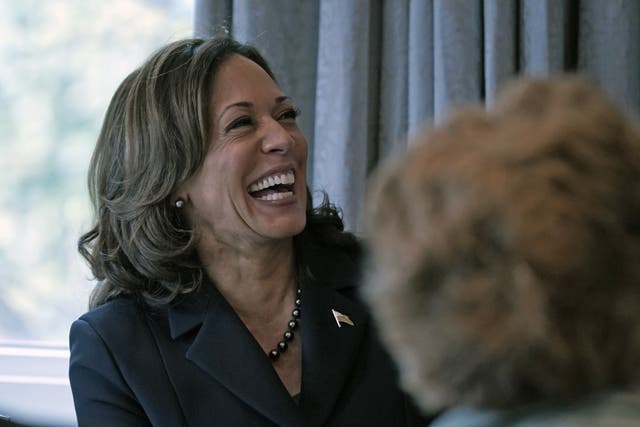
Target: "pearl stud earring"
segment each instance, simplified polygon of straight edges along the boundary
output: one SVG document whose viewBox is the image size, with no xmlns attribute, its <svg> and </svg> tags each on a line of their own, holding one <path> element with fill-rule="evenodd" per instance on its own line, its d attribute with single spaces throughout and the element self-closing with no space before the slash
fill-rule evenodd
<svg viewBox="0 0 640 427">
<path fill-rule="evenodd" d="M 180 199 L 177 199 L 175 202 L 175 206 L 178 210 L 179 209 L 183 208 L 185 204 L 184 200 Z"/>
</svg>

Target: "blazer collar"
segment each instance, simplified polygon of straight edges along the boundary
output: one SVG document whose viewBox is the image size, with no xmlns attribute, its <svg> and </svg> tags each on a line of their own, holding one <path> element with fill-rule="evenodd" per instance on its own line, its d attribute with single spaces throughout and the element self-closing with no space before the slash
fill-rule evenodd
<svg viewBox="0 0 640 427">
<path fill-rule="evenodd" d="M 171 339 L 174 340 L 178 337 L 201 325 L 206 317 L 207 312 L 207 308 L 213 296 L 217 293 L 212 286 L 210 281 L 205 280 L 200 288 L 196 291 L 189 294 L 178 302 L 170 306 L 168 312 L 169 323 Z"/>
<path fill-rule="evenodd" d="M 343 295 L 339 291 L 354 287 L 357 266 L 348 260 L 332 257 L 333 261 L 322 259 L 310 267 L 316 279 L 303 285 L 301 326 L 302 344 L 302 389 L 300 407 L 294 403 L 273 368 L 270 360 L 227 302 L 208 280 L 200 290 L 189 295 L 179 303 L 168 309 L 170 333 L 173 340 L 199 326 L 185 356 L 243 401 L 279 426 L 312 426 L 324 424 L 335 406 L 356 359 L 368 320 L 365 310 L 358 304 Z M 342 324 L 338 327 L 332 309 L 348 316 L 355 325 Z"/>
<path fill-rule="evenodd" d="M 282 384 L 271 364 L 270 360 L 227 302 L 209 281 L 205 281 L 201 290 L 191 294 L 181 302 L 169 309 L 169 321 L 172 340 L 199 326 L 200 327 L 186 352 L 186 358 L 199 367 L 249 406 L 280 426 L 301 426 L 300 411 Z"/>
</svg>

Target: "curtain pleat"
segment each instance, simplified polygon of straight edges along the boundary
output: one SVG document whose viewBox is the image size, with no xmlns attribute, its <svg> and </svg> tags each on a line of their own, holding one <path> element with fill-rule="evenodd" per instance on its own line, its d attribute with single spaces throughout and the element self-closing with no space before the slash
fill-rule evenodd
<svg viewBox="0 0 640 427">
<path fill-rule="evenodd" d="M 565 51 L 567 41 L 565 32 L 568 15 L 568 2 L 564 0 L 523 0 L 520 18 L 522 45 L 520 62 L 521 66 L 521 72 L 534 75 L 546 75 L 564 70 L 566 52 Z"/>
<path fill-rule="evenodd" d="M 231 32 L 231 27 L 232 9 L 233 5 L 232 0 L 218 0 L 214 1 L 208 0 L 195 0 L 194 14 L 194 18 L 193 22 L 194 26 L 193 32 L 195 37 L 208 37 L 227 32 Z"/>
<path fill-rule="evenodd" d="M 328 193 L 334 203 L 343 209 L 343 218 L 349 224 L 358 224 L 361 209 L 370 152 L 369 145 L 371 129 L 368 125 L 370 120 L 368 107 L 371 99 L 370 87 L 378 85 L 376 81 L 372 81 L 370 47 L 372 40 L 371 21 L 372 5 L 366 0 L 349 1 L 331 0 L 321 2 L 318 55 L 318 68 L 316 90 L 316 118 L 314 145 L 314 167 L 311 175 L 314 188 Z"/>
<path fill-rule="evenodd" d="M 384 2 L 382 12 L 382 33 L 380 76 L 380 100 L 378 120 L 378 148 L 377 155 L 382 158 L 386 157 L 399 147 L 405 146 L 404 138 L 407 132 L 408 118 L 408 107 L 407 102 L 408 94 L 408 52 L 409 46 L 407 29 L 409 25 L 409 0 L 398 0 L 393 2 Z"/>
<path fill-rule="evenodd" d="M 434 0 L 434 117 L 437 121 L 456 105 L 468 102 L 478 101 L 482 99 L 482 78 L 483 72 L 482 55 L 481 0 Z"/>
<path fill-rule="evenodd" d="M 640 112 L 640 1 L 634 0 L 610 0 L 605 2 L 598 0 L 580 0 L 578 50 L 578 70 L 600 83 L 607 91 L 613 97 L 628 111 L 632 112 L 637 117 Z"/>
<path fill-rule="evenodd" d="M 640 0 L 241 0 L 196 0 L 194 34 L 201 36 L 215 35 L 226 24 L 235 38 L 256 45 L 271 63 L 283 89 L 292 96 L 303 112 L 299 123 L 310 143 L 309 181 L 312 190 L 325 190 L 334 203 L 342 208 L 346 226 L 354 231 L 360 230 L 360 220 L 367 175 L 378 162 L 405 148 L 408 135 L 415 134 L 426 124 L 440 119 L 459 103 L 492 101 L 500 87 L 517 74 L 545 75 L 566 71 L 576 71 L 591 77 L 634 115 L 640 111 Z"/>
<path fill-rule="evenodd" d="M 517 0 L 484 0 L 483 19 L 484 38 L 483 42 L 484 66 L 484 88 L 485 100 L 489 103 L 493 102 L 497 89 L 516 74 L 518 63 L 518 43 L 519 37 L 517 15 Z"/>
<path fill-rule="evenodd" d="M 408 97 L 407 101 L 408 113 L 408 134 L 412 135 L 419 131 L 426 123 L 432 119 L 434 110 L 434 66 L 433 62 L 434 30 L 433 5 L 431 1 L 417 0 L 411 0 L 409 5 L 408 50 L 408 84 L 407 91 Z"/>
</svg>

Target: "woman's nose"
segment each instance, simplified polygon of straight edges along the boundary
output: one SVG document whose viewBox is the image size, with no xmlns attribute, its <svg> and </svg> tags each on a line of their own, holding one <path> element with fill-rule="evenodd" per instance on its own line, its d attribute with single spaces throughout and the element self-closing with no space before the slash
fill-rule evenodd
<svg viewBox="0 0 640 427">
<path fill-rule="evenodd" d="M 269 119 L 265 127 L 265 131 L 262 140 L 262 149 L 264 153 L 280 153 L 285 154 L 288 152 L 295 141 L 292 136 L 281 123 L 274 119 Z"/>
</svg>

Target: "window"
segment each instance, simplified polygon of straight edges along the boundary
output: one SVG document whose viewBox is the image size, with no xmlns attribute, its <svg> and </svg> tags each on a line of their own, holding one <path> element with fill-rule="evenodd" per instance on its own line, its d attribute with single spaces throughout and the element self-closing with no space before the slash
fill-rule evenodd
<svg viewBox="0 0 640 427">
<path fill-rule="evenodd" d="M 193 0 L 20 0 L 0 3 L 0 166 L 0 415 L 23 414 L 25 408 L 33 415 L 43 415 L 29 397 L 43 392 L 62 396 L 64 411 L 51 411 L 50 425 L 73 425 L 72 411 L 66 378 L 67 337 L 70 323 L 86 310 L 88 295 L 92 285 L 90 272 L 76 251 L 77 238 L 90 226 L 91 214 L 86 183 L 87 167 L 108 103 L 118 84 L 155 49 L 166 42 L 191 35 Z M 29 402 L 22 408 L 17 407 L 19 401 Z M 64 389 L 63 393 L 54 392 L 56 386 Z M 11 402 L 3 401 L 3 396 L 11 396 Z"/>
</svg>

